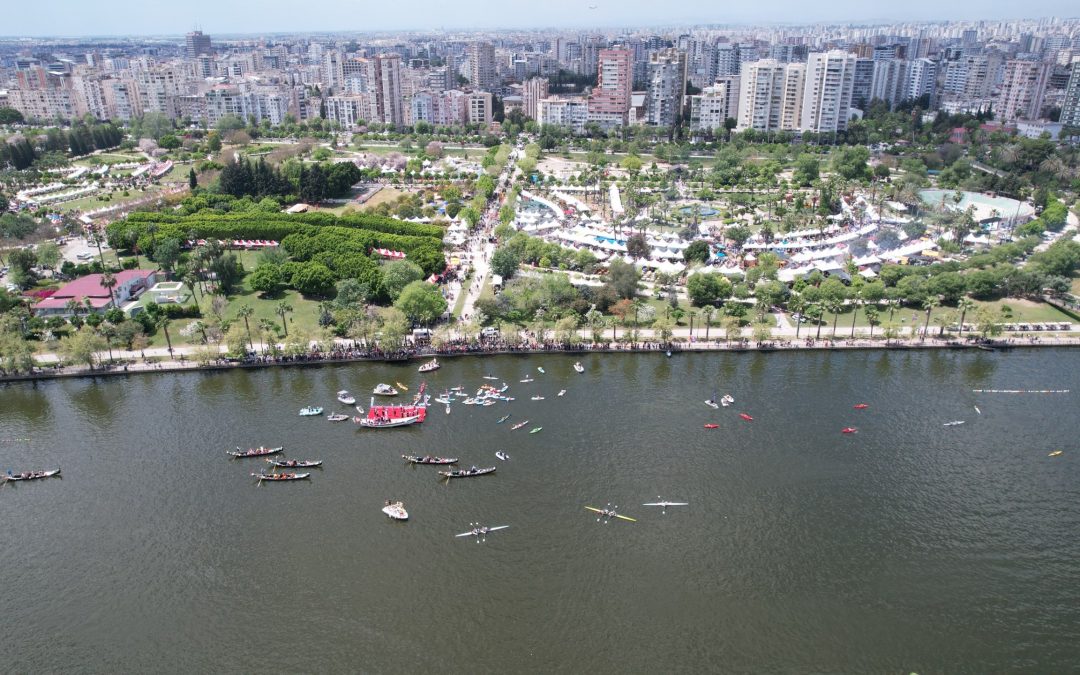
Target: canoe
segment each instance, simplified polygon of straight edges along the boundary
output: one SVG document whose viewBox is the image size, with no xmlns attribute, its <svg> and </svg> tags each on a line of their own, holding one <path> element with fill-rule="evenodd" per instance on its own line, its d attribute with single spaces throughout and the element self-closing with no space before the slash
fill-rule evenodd
<svg viewBox="0 0 1080 675">
<path fill-rule="evenodd" d="M 238 447 L 235 451 L 227 451 L 228 454 L 234 457 L 242 458 L 247 457 L 257 457 L 280 453 L 283 449 L 283 445 L 275 448 L 268 448 L 264 447 L 254 448 L 244 451 Z"/>
<path fill-rule="evenodd" d="M 496 471 L 496 467 L 492 466 L 493 467 L 481 468 L 475 468 L 444 471 L 437 472 L 441 475 L 447 478 L 453 478 L 472 477 L 489 474 Z"/>
<path fill-rule="evenodd" d="M 7 481 L 23 481 L 43 479 L 59 475 L 62 469 L 58 468 L 54 470 L 33 471 L 23 472 L 16 474 L 10 473 L 3 478 Z"/>
<path fill-rule="evenodd" d="M 309 478 L 310 473 L 282 473 L 278 474 L 252 473 L 251 475 L 261 481 L 279 482 L 284 481 L 301 480 Z"/>
<path fill-rule="evenodd" d="M 408 514 L 401 501 L 395 502 L 386 501 L 382 511 L 384 513 L 392 519 L 404 521 L 408 519 Z"/>
<path fill-rule="evenodd" d="M 719 424 L 705 424 L 704 427 L 706 429 L 714 429 L 718 428 Z"/>
<path fill-rule="evenodd" d="M 320 460 L 286 460 L 266 459 L 265 461 L 276 467 L 283 468 L 304 468 L 319 467 L 324 463 Z"/>
<path fill-rule="evenodd" d="M 740 413 L 739 416 L 743 419 L 747 421 L 753 421 L 753 417 L 748 414 L 744 413 Z"/>
<path fill-rule="evenodd" d="M 402 455 L 402 458 L 408 462 L 413 464 L 436 465 L 445 465 L 456 464 L 459 460 L 456 458 L 450 458 L 434 456 L 426 456 Z"/>
</svg>

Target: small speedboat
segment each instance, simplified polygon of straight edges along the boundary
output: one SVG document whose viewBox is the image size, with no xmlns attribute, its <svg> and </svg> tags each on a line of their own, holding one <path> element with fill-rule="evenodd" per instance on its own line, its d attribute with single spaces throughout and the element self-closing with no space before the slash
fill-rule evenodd
<svg viewBox="0 0 1080 675">
<path fill-rule="evenodd" d="M 521 428 L 528 424 L 529 420 L 526 420 L 512 426 L 510 430 L 516 430 Z"/>
<path fill-rule="evenodd" d="M 738 416 L 747 421 L 753 421 L 753 417 L 748 414 L 744 413 L 740 413 Z"/>
<path fill-rule="evenodd" d="M 557 393 L 558 398 L 559 397 L 561 397 L 565 395 L 566 391 L 564 388 Z"/>
<path fill-rule="evenodd" d="M 345 390 L 337 391 L 336 399 L 344 405 L 354 405 L 356 401 L 355 397 L 351 395 L 349 391 Z"/>
<path fill-rule="evenodd" d="M 479 468 L 475 466 L 468 469 L 451 470 L 437 472 L 441 475 L 449 479 L 452 478 L 473 477 L 492 473 L 496 471 L 496 467 Z"/>
<path fill-rule="evenodd" d="M 422 373 L 431 372 L 441 368 L 441 364 L 438 363 L 437 359 L 433 359 L 428 362 L 423 364 L 418 368 L 418 372 Z"/>
<path fill-rule="evenodd" d="M 415 464 L 434 465 L 445 465 L 456 464 L 459 460 L 456 458 L 451 458 L 427 455 L 423 456 L 406 455 L 402 455 L 402 459 L 409 463 Z"/>
<path fill-rule="evenodd" d="M 534 401 L 544 400 L 546 398 L 543 396 L 534 396 L 530 398 Z"/>
<path fill-rule="evenodd" d="M 354 407 L 358 413 L 362 415 L 364 414 L 364 412 L 363 408 L 359 405 L 358 405 Z"/>
<path fill-rule="evenodd" d="M 252 473 L 251 475 L 257 478 L 260 482 L 265 481 L 275 482 L 282 481 L 302 480 L 309 478 L 310 473 L 273 473 L 269 474 L 265 473 Z"/>
<path fill-rule="evenodd" d="M 537 367 L 537 371 L 542 374 L 546 374 L 544 373 L 546 372 L 543 367 Z"/>
<path fill-rule="evenodd" d="M 535 434 L 539 432 L 544 428 L 542 427 L 536 427 L 532 429 L 531 429 L 529 433 L 531 434 Z"/>
<path fill-rule="evenodd" d="M 276 467 L 283 468 L 304 468 L 319 467 L 324 463 L 320 460 L 280 460 L 267 458 L 265 461 Z"/>
<path fill-rule="evenodd" d="M 27 471 L 16 473 L 8 472 L 4 480 L 13 482 L 18 481 L 26 481 L 43 479 L 59 475 L 61 471 L 60 468 L 53 470 Z"/>
<path fill-rule="evenodd" d="M 245 451 L 237 447 L 235 451 L 228 451 L 227 454 L 240 458 L 265 456 L 273 454 L 280 453 L 283 449 L 283 447 L 279 447 L 269 448 L 261 446 L 258 448 L 251 448 Z"/>
<path fill-rule="evenodd" d="M 327 416 L 326 420 L 333 422 L 337 422 L 344 421 L 349 419 L 349 415 L 344 414 L 340 413 L 334 413 Z"/>
<path fill-rule="evenodd" d="M 706 405 L 714 409 L 718 409 L 720 407 L 719 406 L 714 400 L 711 399 L 704 401 L 705 405 Z"/>
<path fill-rule="evenodd" d="M 373 395 L 393 396 L 398 395 L 399 392 L 390 385 L 385 383 L 379 383 L 373 390 Z"/>
<path fill-rule="evenodd" d="M 861 403 L 854 405 L 854 409 L 863 410 L 861 409 L 866 409 L 870 406 L 869 405 L 865 403 Z"/>
<path fill-rule="evenodd" d="M 509 455 L 502 451 L 497 451 L 495 454 L 497 458 L 503 461 L 505 461 L 509 459 Z"/>
<path fill-rule="evenodd" d="M 958 426 L 963 424 L 966 422 L 963 420 L 955 420 L 943 424 L 943 426 L 947 427 Z"/>
<path fill-rule="evenodd" d="M 722 405 L 726 406 L 734 403 L 734 398 L 729 394 L 725 394 L 721 399 Z"/>
<path fill-rule="evenodd" d="M 853 427 L 846 427 L 842 429 L 842 433 L 847 434 L 852 434 L 857 433 L 857 429 Z"/>
<path fill-rule="evenodd" d="M 584 372 L 584 367 L 579 363 L 581 362 L 576 362 L 573 366 L 574 370 L 579 373 L 579 374 Z"/>
<path fill-rule="evenodd" d="M 408 520 L 409 516 L 401 501 L 392 502 L 388 500 L 383 505 L 382 512 L 392 519 L 401 521 Z"/>
<path fill-rule="evenodd" d="M 706 429 L 716 429 L 720 426 L 717 424 L 705 424 L 704 427 Z"/>
<path fill-rule="evenodd" d="M 299 416 L 317 416 L 322 415 L 324 408 L 317 406 L 307 406 L 309 407 L 302 408 L 299 412 Z"/>
</svg>

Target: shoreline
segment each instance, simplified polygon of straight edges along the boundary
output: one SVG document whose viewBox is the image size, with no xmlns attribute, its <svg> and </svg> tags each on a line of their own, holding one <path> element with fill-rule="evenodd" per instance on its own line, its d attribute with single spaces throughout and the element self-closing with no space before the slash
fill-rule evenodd
<svg viewBox="0 0 1080 675">
<path fill-rule="evenodd" d="M 121 365 L 98 366 L 92 370 L 88 366 L 38 367 L 34 373 L 0 376 L 0 385 L 45 380 L 92 377 L 104 377 L 184 372 L 216 372 L 240 369 L 247 370 L 281 367 L 313 367 L 354 363 L 408 363 L 436 358 L 441 359 L 514 355 L 561 354 L 630 354 L 663 353 L 670 350 L 672 354 L 723 352 L 745 353 L 847 351 L 977 350 L 994 352 L 1025 348 L 1080 348 L 1080 337 L 1061 338 L 1009 338 L 981 341 L 968 341 L 929 339 L 915 342 L 895 341 L 887 343 L 863 338 L 830 341 L 825 339 L 813 342 L 774 341 L 760 345 L 749 342 L 726 343 L 718 341 L 662 344 L 653 342 L 627 343 L 581 343 L 577 345 L 559 344 L 504 346 L 488 349 L 441 349 L 427 348 L 398 354 L 350 356 L 323 356 L 318 352 L 298 357 L 261 357 L 242 361 L 223 358 L 209 364 L 183 358 L 156 362 L 141 358 Z"/>
</svg>

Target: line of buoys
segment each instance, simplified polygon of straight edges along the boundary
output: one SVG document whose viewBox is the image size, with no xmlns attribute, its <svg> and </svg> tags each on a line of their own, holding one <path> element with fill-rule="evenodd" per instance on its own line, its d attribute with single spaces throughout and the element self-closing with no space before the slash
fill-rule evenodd
<svg viewBox="0 0 1080 675">
<path fill-rule="evenodd" d="M 1009 390 L 987 389 L 973 389 L 972 393 L 995 393 L 1018 394 L 1034 393 L 1057 394 L 1063 394 L 1070 393 L 1070 390 L 1066 389 L 1060 390 Z"/>
</svg>

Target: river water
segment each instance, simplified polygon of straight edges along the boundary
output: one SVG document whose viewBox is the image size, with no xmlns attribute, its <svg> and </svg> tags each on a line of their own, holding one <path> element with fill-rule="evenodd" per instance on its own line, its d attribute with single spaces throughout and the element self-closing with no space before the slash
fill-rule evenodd
<svg viewBox="0 0 1080 675">
<path fill-rule="evenodd" d="M 49 381 L 0 387 L 0 470 L 63 467 L 63 478 L 0 487 L 3 672 L 310 672 L 621 673 L 782 672 L 1070 672 L 1080 663 L 1080 453 L 1077 443 L 1077 394 L 973 394 L 972 389 L 1080 389 L 1080 351 L 1017 351 L 1007 353 L 959 352 L 583 355 L 584 375 L 572 371 L 573 356 L 543 355 L 451 360 L 428 378 L 434 392 L 459 384 L 474 389 L 488 372 L 506 381 L 516 401 L 489 407 L 436 406 L 424 426 L 372 431 L 296 415 L 309 403 L 335 410 L 334 392 L 350 388 L 364 406 L 379 381 L 419 384 L 416 365 L 371 364 Z M 258 459 L 230 460 L 226 449 L 284 444 L 287 457 L 323 459 L 309 481 L 258 486 L 249 474 L 266 465 Z M 445 453 L 480 466 L 498 465 L 495 475 L 440 483 L 433 467 L 405 466 L 402 453 Z M 452 536 L 476 522 L 512 526 L 480 542 Z M 584 507 L 610 504 L 638 521 L 601 523 Z M 392 523 L 379 511 L 387 497 L 405 501 L 411 521 Z M 701 402 L 714 394 L 733 394 L 736 405 L 713 412 Z M 663 511 L 641 505 L 658 497 L 691 504 Z"/>
</svg>

